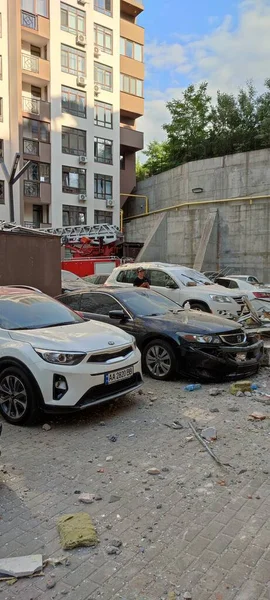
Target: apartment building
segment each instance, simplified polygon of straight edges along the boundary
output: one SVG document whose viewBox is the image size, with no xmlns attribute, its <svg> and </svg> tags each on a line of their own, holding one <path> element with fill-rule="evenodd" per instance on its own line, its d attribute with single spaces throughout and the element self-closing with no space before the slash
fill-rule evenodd
<svg viewBox="0 0 270 600">
<path fill-rule="evenodd" d="M 15 222 L 29 226 L 42 227 L 105 223 L 119 225 L 121 207 L 135 185 L 135 153 L 143 148 L 143 134 L 136 130 L 136 121 L 144 112 L 144 67 L 143 58 L 144 30 L 135 22 L 144 8 L 140 0 L 0 0 L 0 154 L 9 170 L 16 151 L 21 153 L 21 167 L 28 159 L 31 163 L 19 182 L 14 187 Z M 0 167 L 0 219 L 9 220 L 9 201 L 7 184 Z"/>
</svg>

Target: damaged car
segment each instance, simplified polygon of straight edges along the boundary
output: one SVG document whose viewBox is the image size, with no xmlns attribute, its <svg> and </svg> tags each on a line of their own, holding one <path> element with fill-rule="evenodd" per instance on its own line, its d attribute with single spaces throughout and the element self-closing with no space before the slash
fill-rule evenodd
<svg viewBox="0 0 270 600">
<path fill-rule="evenodd" d="M 173 301 L 151 290 L 139 288 L 123 288 L 103 287 L 87 291 L 83 290 L 59 296 L 58 300 L 79 314 L 86 320 L 94 320 L 114 324 L 135 337 L 142 354 L 144 372 L 156 380 L 167 380 L 178 374 L 190 376 L 199 380 L 217 381 L 227 379 L 234 379 L 253 376 L 258 370 L 263 352 L 263 344 L 257 335 L 245 333 L 239 324 L 223 318 L 197 311 L 185 309 Z"/>
</svg>

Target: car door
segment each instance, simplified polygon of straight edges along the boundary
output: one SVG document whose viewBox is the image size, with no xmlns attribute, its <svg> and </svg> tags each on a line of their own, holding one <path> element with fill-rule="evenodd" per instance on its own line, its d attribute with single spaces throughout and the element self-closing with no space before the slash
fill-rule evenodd
<svg viewBox="0 0 270 600">
<path fill-rule="evenodd" d="M 167 272 L 156 269 L 148 269 L 147 272 L 147 276 L 150 282 L 151 289 L 161 294 L 178 303 L 180 302 L 179 295 L 179 288 L 177 284 L 171 276 Z"/>
<path fill-rule="evenodd" d="M 120 319 L 111 319 L 108 312 L 115 310 L 125 310 L 121 304 L 112 296 L 108 293 L 97 292 L 95 293 L 82 293 L 81 300 L 81 312 L 88 315 L 92 319 L 116 326 L 133 335 L 135 335 L 135 325 L 132 318 L 126 320 Z"/>
</svg>

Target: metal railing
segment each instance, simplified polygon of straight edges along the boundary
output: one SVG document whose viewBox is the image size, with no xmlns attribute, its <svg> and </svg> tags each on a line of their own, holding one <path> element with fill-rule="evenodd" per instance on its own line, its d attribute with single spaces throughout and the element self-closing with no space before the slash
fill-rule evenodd
<svg viewBox="0 0 270 600">
<path fill-rule="evenodd" d="M 26 154 L 38 156 L 39 154 L 39 142 L 35 140 L 27 139 L 24 138 L 23 141 L 23 150 L 24 154 Z"/>
<path fill-rule="evenodd" d="M 42 108 L 46 110 L 46 105 L 48 108 L 48 114 L 50 114 L 50 102 L 45 101 L 40 99 L 31 97 L 23 96 L 22 99 L 22 108 L 23 112 L 25 112 L 39 116 L 40 116 Z"/>
<path fill-rule="evenodd" d="M 27 181 L 25 179 L 24 184 L 24 196 L 31 197 L 36 197 L 36 198 L 40 197 L 40 184 L 39 182 Z"/>
<path fill-rule="evenodd" d="M 39 57 L 34 56 L 29 54 L 22 53 L 22 69 L 25 70 L 36 73 L 39 73 Z"/>
<path fill-rule="evenodd" d="M 24 221 L 24 227 L 34 229 L 40 228 L 40 224 L 38 223 L 31 222 L 29 221 Z"/>
<path fill-rule="evenodd" d="M 37 15 L 31 13 L 24 10 L 22 10 L 21 13 L 21 25 L 28 28 L 36 30 L 38 29 L 38 20 Z"/>
</svg>

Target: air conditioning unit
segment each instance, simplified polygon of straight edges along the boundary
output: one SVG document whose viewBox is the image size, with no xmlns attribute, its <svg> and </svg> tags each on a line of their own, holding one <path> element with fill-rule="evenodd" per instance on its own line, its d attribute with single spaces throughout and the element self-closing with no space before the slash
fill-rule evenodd
<svg viewBox="0 0 270 600">
<path fill-rule="evenodd" d="M 97 59 L 100 55 L 100 48 L 97 46 L 95 46 L 94 49 L 94 55 Z"/>
<path fill-rule="evenodd" d="M 86 44 L 86 36 L 84 34 L 80 33 L 76 36 L 76 44 L 81 46 L 85 46 Z"/>
<path fill-rule="evenodd" d="M 87 164 L 87 157 L 85 156 L 80 156 L 79 159 L 79 163 L 82 164 Z"/>
<path fill-rule="evenodd" d="M 86 194 L 79 194 L 78 199 L 80 202 L 84 202 L 88 199 L 87 198 Z"/>
<path fill-rule="evenodd" d="M 82 6 L 85 6 L 86 2 L 86 0 L 77 0 L 77 3 Z"/>
<path fill-rule="evenodd" d="M 100 86 L 97 84 L 95 84 L 94 87 L 94 93 L 96 96 L 99 95 L 99 94 L 101 90 Z"/>
<path fill-rule="evenodd" d="M 85 87 L 86 85 L 86 78 L 82 76 L 78 76 L 77 79 L 77 85 L 81 87 Z"/>
<path fill-rule="evenodd" d="M 114 206 L 114 201 L 110 199 L 109 198 L 106 202 L 106 206 L 109 208 L 113 208 Z"/>
</svg>

